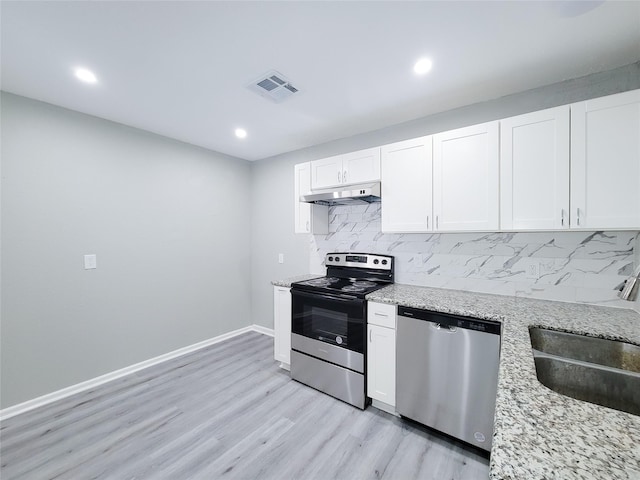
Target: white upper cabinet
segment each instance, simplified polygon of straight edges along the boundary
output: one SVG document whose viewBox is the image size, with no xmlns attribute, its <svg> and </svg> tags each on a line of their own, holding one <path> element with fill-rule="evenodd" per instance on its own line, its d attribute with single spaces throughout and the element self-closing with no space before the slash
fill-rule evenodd
<svg viewBox="0 0 640 480">
<path fill-rule="evenodd" d="M 526 114 L 500 121 L 500 229 L 505 230 L 549 230 L 569 228 L 569 179 L 570 109 L 568 105 L 560 107 Z"/>
<path fill-rule="evenodd" d="M 315 161 L 296 171 L 296 199 L 300 192 L 382 180 L 382 231 L 404 233 L 420 232 L 561 230 L 570 229 L 599 230 L 640 229 L 640 89 L 495 121 Z M 296 201 L 296 232 L 324 233 L 328 231 L 326 208 L 322 211 Z"/>
<path fill-rule="evenodd" d="M 383 232 L 425 232 L 433 229 L 432 181 L 432 168 L 433 164 L 432 149 L 432 136 L 428 136 L 383 146 L 381 150 L 381 169 L 382 191 L 381 219 Z"/>
<path fill-rule="evenodd" d="M 328 207 L 301 202 L 299 200 L 300 195 L 308 194 L 311 190 L 311 165 L 308 161 L 307 163 L 295 165 L 294 170 L 295 174 L 294 195 L 294 203 L 295 233 L 303 233 L 324 234 L 328 234 Z"/>
<path fill-rule="evenodd" d="M 337 186 L 370 182 L 376 181 L 380 181 L 380 147 L 373 148 L 313 161 L 311 163 L 311 188 L 315 190 Z"/>
<path fill-rule="evenodd" d="M 313 161 L 310 163 L 311 167 L 311 185 L 313 189 L 320 189 L 340 185 L 342 184 L 342 156 L 340 155 Z"/>
<path fill-rule="evenodd" d="M 499 166 L 498 121 L 463 128 L 434 135 L 433 144 L 434 150 L 433 207 L 435 218 L 435 231 L 497 231 L 499 227 Z"/>
<path fill-rule="evenodd" d="M 380 181 L 381 177 L 381 172 L 380 163 L 381 159 L 380 154 L 380 147 L 349 153 L 342 156 L 343 169 L 342 184 L 356 184 L 376 181 Z"/>
<path fill-rule="evenodd" d="M 577 103 L 571 104 L 571 205 L 570 220 L 572 228 L 597 229 L 640 229 L 640 90 L 626 92 Z"/>
</svg>

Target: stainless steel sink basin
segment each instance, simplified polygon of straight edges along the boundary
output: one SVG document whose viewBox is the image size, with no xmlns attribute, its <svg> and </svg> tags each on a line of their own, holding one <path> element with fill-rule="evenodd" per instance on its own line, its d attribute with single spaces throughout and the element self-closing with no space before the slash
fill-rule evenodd
<svg viewBox="0 0 640 480">
<path fill-rule="evenodd" d="M 557 392 L 570 397 L 634 414 L 640 416 L 640 347 L 628 343 L 533 327 L 529 330 L 538 380 L 547 387 Z"/>
</svg>

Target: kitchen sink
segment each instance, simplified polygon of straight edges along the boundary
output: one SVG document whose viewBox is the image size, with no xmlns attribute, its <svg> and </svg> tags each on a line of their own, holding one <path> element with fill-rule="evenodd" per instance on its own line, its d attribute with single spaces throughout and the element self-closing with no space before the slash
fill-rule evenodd
<svg viewBox="0 0 640 480">
<path fill-rule="evenodd" d="M 640 347 L 626 342 L 598 338 L 535 327 L 531 327 L 529 331 L 538 380 L 547 387 L 563 395 L 637 415 L 640 415 Z"/>
</svg>

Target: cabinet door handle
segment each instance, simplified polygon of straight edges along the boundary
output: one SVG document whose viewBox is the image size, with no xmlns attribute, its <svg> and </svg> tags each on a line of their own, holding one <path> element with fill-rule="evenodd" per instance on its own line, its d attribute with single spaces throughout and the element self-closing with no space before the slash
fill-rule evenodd
<svg viewBox="0 0 640 480">
<path fill-rule="evenodd" d="M 341 183 L 341 173 L 339 170 L 337 173 L 337 179 L 338 183 Z"/>
<path fill-rule="evenodd" d="M 310 222 L 308 221 L 306 221 L 306 231 L 309 232 L 310 230 Z"/>
<path fill-rule="evenodd" d="M 377 316 L 388 317 L 388 315 L 383 313 L 378 312 L 374 312 L 374 315 Z"/>
<path fill-rule="evenodd" d="M 436 215 L 436 230 L 440 229 L 439 228 L 439 217 L 440 216 Z"/>
<path fill-rule="evenodd" d="M 429 216 L 427 216 L 427 222 L 426 226 L 428 230 L 429 228 Z"/>
<path fill-rule="evenodd" d="M 347 173 L 346 169 L 343 173 L 343 183 L 346 183 L 347 181 Z"/>
<path fill-rule="evenodd" d="M 564 209 L 561 209 L 561 226 L 564 226 Z"/>
<path fill-rule="evenodd" d="M 580 226 L 580 210 L 581 209 L 577 208 L 577 225 Z"/>
<path fill-rule="evenodd" d="M 369 330 L 369 343 L 372 343 L 372 330 Z"/>
</svg>

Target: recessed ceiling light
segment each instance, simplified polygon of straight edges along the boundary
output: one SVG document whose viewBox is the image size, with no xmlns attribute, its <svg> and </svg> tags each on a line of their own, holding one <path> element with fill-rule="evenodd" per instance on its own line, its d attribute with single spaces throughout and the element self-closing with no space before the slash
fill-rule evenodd
<svg viewBox="0 0 640 480">
<path fill-rule="evenodd" d="M 414 65 L 414 72 L 419 75 L 422 75 L 430 71 L 432 67 L 432 61 L 427 58 L 420 58 Z"/>
<path fill-rule="evenodd" d="M 74 72 L 75 76 L 80 80 L 87 83 L 95 83 L 97 82 L 97 78 L 94 73 L 87 69 L 83 68 L 76 68 Z"/>
<path fill-rule="evenodd" d="M 241 128 L 237 128 L 236 130 L 235 128 L 235 133 L 236 137 L 241 138 L 241 139 L 246 137 L 247 135 L 247 131 Z"/>
</svg>

